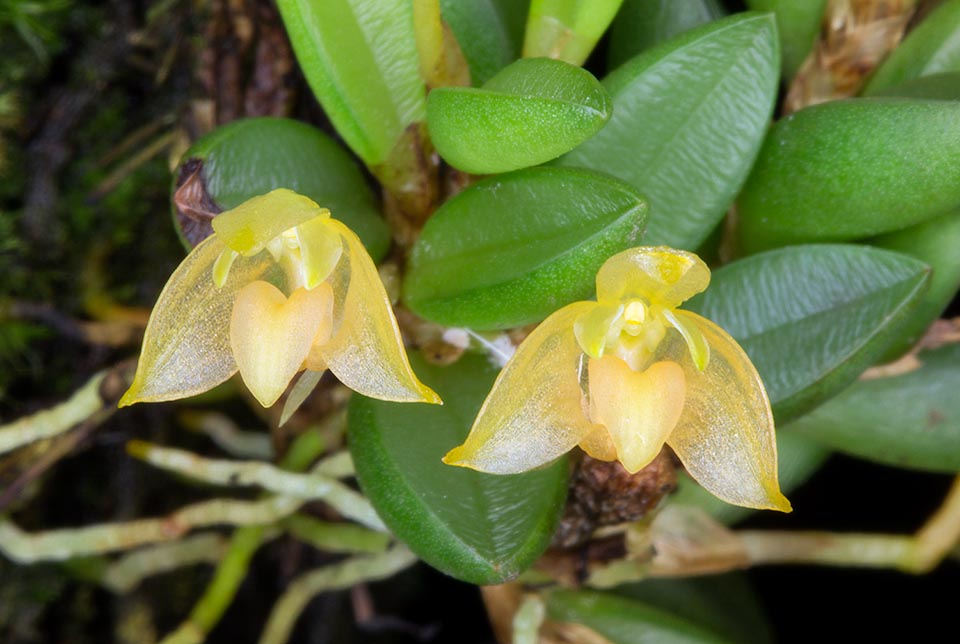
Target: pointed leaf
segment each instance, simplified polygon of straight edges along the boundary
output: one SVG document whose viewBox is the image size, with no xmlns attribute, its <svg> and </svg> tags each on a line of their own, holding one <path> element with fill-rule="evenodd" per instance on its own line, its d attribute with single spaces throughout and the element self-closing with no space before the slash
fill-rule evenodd
<svg viewBox="0 0 960 644">
<path fill-rule="evenodd" d="M 686 306 L 718 324 L 737 340 L 751 359 L 762 377 L 779 424 L 798 416 L 844 388 L 865 369 L 897 338 L 904 320 L 913 315 L 929 279 L 929 267 L 914 259 L 889 251 L 853 245 L 813 245 L 786 248 L 739 260 L 713 272 L 711 287 Z"/>
<path fill-rule="evenodd" d="M 374 258 L 382 258 L 390 243 L 388 227 L 379 213 L 375 198 L 355 162 L 345 150 L 321 131 L 304 123 L 288 119 L 262 117 L 235 121 L 219 128 L 198 140 L 183 156 L 183 164 L 199 159 L 202 163 L 201 175 L 206 192 L 220 210 L 229 210 L 252 198 L 278 188 L 288 188 L 311 199 L 345 223 L 359 235 Z"/>
<path fill-rule="evenodd" d="M 960 71 L 960 0 L 947 0 L 925 17 L 875 71 L 864 90 L 864 95 L 873 95 L 912 79 L 939 73 Z"/>
<path fill-rule="evenodd" d="M 648 604 L 607 593 L 591 591 L 553 591 L 548 596 L 548 616 L 555 621 L 581 624 L 596 632 L 613 644 L 644 644 L 650 642 L 661 644 L 694 644 L 727 642 L 729 641 L 687 619 Z"/>
<path fill-rule="evenodd" d="M 488 81 L 482 88 L 444 87 L 431 91 L 427 104 L 427 119 L 432 140 L 441 156 L 452 165 L 464 171 L 479 174 L 505 172 L 546 162 L 572 149 L 597 132 L 610 116 L 610 100 L 600 83 L 588 72 L 576 66 L 549 59 L 524 59 L 513 63 Z"/>
<path fill-rule="evenodd" d="M 418 53 L 415 40 L 412 3 L 402 0 L 280 0 L 277 4 L 298 61 L 315 95 L 338 132 L 354 152 L 371 167 L 385 163 L 409 125 L 424 120 L 425 88 L 420 74 Z"/>
<path fill-rule="evenodd" d="M 541 320 L 567 303 L 592 296 L 596 272 L 609 256 L 637 244 L 645 221 L 646 205 L 630 186 L 601 174 L 563 168 L 532 168 L 480 181 L 444 204 L 427 223 L 411 254 L 404 286 L 404 299 L 407 305 L 421 316 L 442 324 L 480 329 L 507 328 Z"/>
<path fill-rule="evenodd" d="M 818 35 L 827 4 L 827 0 L 745 0 L 750 9 L 758 11 L 770 11 L 775 14 L 778 34 L 780 39 L 783 75 L 786 82 L 789 83 L 811 51 Z"/>
<path fill-rule="evenodd" d="M 803 109 L 778 122 L 769 134 L 752 173 L 738 201 L 743 248 L 750 252 L 793 243 L 853 240 L 909 227 L 960 208 L 960 102 L 875 98 L 831 102 Z"/>
<path fill-rule="evenodd" d="M 412 360 L 418 372 L 442 394 L 445 406 L 400 405 L 354 396 L 349 409 L 349 442 L 361 486 L 388 527 L 428 564 L 469 583 L 494 584 L 513 578 L 532 564 L 549 542 L 563 506 L 566 490 L 567 466 L 565 458 L 547 468 L 518 475 L 492 475 L 445 465 L 440 460 L 444 453 L 465 439 L 471 423 L 497 373 L 483 357 L 468 354 L 449 367 L 430 365 L 414 353 Z"/>
<path fill-rule="evenodd" d="M 441 0 L 441 14 L 455 35 L 470 68 L 473 86 L 480 86 L 502 69 L 520 56 L 521 47 L 529 0 Z"/>
<path fill-rule="evenodd" d="M 960 469 L 960 345 L 952 344 L 918 354 L 921 367 L 902 375 L 859 381 L 830 401 L 790 425 L 786 431 L 797 432 L 826 446 L 849 454 L 887 465 L 954 474 Z"/>
<path fill-rule="evenodd" d="M 946 100 L 956 101 L 960 100 L 960 72 L 946 72 L 921 77 L 907 81 L 891 87 L 876 91 L 872 96 L 888 96 L 919 99 Z"/>
<path fill-rule="evenodd" d="M 772 15 L 741 14 L 688 32 L 644 53 L 610 74 L 603 83 L 613 99 L 614 112 L 604 130 L 558 161 L 562 165 L 590 168 L 608 173 L 632 184 L 650 201 L 651 215 L 645 242 L 693 250 L 710 234 L 730 205 L 747 176 L 767 130 L 778 88 L 779 55 Z"/>
<path fill-rule="evenodd" d="M 718 0 L 625 0 L 610 29 L 610 42 L 607 54 L 607 68 L 612 70 L 643 51 L 699 26 L 721 18 L 727 14 Z"/>
</svg>

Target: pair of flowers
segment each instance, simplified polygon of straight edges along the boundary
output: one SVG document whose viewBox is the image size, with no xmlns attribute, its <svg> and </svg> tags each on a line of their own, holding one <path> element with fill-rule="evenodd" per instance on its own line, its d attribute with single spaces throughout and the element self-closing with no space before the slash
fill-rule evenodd
<svg viewBox="0 0 960 644">
<path fill-rule="evenodd" d="M 514 473 L 542 466 L 578 445 L 595 458 L 620 461 L 629 472 L 640 471 L 667 443 L 699 484 L 723 500 L 750 507 L 789 510 L 789 503 L 779 491 L 772 415 L 763 385 L 751 362 L 733 339 L 709 320 L 676 307 L 709 285 L 709 268 L 693 254 L 664 247 L 640 247 L 612 256 L 597 274 L 597 301 L 572 303 L 550 316 L 525 340 L 499 376 L 478 415 L 465 443 L 447 453 L 444 462 L 494 473 Z M 262 406 L 273 405 L 296 377 L 292 398 L 302 399 L 314 387 L 325 368 L 358 393 L 390 401 L 440 403 L 440 398 L 413 374 L 388 299 L 373 262 L 354 233 L 307 197 L 282 189 L 251 200 L 213 219 L 214 234 L 195 248 L 175 272 L 161 294 L 148 326 L 135 379 L 120 405 L 180 398 L 206 391 L 238 372 Z"/>
</svg>

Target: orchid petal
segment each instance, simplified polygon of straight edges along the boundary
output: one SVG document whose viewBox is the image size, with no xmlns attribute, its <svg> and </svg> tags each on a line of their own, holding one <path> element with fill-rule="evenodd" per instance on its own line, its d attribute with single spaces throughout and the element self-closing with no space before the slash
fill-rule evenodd
<svg viewBox="0 0 960 644">
<path fill-rule="evenodd" d="M 364 395 L 388 401 L 441 403 L 439 396 L 418 380 L 410 365 L 390 302 L 373 261 L 356 235 L 339 221 L 332 219 L 327 223 L 338 231 L 345 245 L 345 253 L 329 278 L 337 298 L 335 302 L 335 328 L 330 342 L 318 348 L 328 368 L 344 385 Z"/>
<path fill-rule="evenodd" d="M 693 478 L 709 492 L 727 502 L 747 507 L 791 511 L 790 502 L 781 494 L 777 474 L 777 455 L 772 412 L 763 384 L 755 368 L 741 347 L 723 330 L 711 321 L 688 311 L 675 311 L 679 319 L 699 329 L 711 348 L 711 360 L 702 374 L 696 369 L 685 341 L 677 334 L 669 334 L 663 342 L 661 359 L 674 360 L 684 367 L 687 379 L 687 398 L 679 423 L 667 441 Z"/>
<path fill-rule="evenodd" d="M 255 281 L 248 284 L 238 293 L 230 323 L 230 343 L 243 380 L 254 396 L 264 407 L 272 406 L 283 393 L 294 376 L 301 368 L 324 317 L 329 317 L 332 306 L 332 291 L 329 287 L 310 290 L 300 288 L 293 292 L 289 299 L 273 285 L 263 281 Z"/>
<path fill-rule="evenodd" d="M 616 450 L 616 457 L 628 472 L 635 473 L 647 465 L 659 454 L 668 436 L 676 425 L 683 411 L 686 387 L 683 369 L 676 362 L 658 361 L 642 372 L 635 372 L 622 360 L 612 355 L 597 359 L 591 359 L 588 366 L 590 401 L 590 420 L 607 428 Z"/>
<path fill-rule="evenodd" d="M 263 195 L 252 198 L 232 209 L 219 214 L 212 221 L 212 226 L 216 234 L 228 247 L 245 256 L 251 256 L 261 251 L 272 240 L 284 232 L 316 217 L 329 217 L 330 213 L 328 209 L 322 208 L 312 200 L 289 189 L 280 188 Z"/>
<path fill-rule="evenodd" d="M 599 304 L 574 323 L 574 332 L 579 345 L 585 354 L 593 358 L 598 358 L 602 356 L 606 345 L 611 335 L 611 328 L 613 323 L 622 312 L 624 308 L 622 304 Z M 619 328 L 615 328 L 613 333 L 614 339 L 618 334 Z"/>
<path fill-rule="evenodd" d="M 343 246 L 340 236 L 336 230 L 330 226 L 328 217 L 316 217 L 296 227 L 301 254 L 304 276 L 304 286 L 308 289 L 314 288 L 325 280 L 332 272 L 342 256 Z"/>
<path fill-rule="evenodd" d="M 202 242 L 190 253 L 173 273 L 159 296 L 148 323 L 134 381 L 119 403 L 124 406 L 140 402 L 157 402 L 182 398 L 205 392 L 231 377 L 238 370 L 229 343 L 229 323 L 237 291 L 244 285 L 267 274 L 272 266 L 268 258 L 255 258 L 235 262 L 223 287 L 219 289 L 213 280 L 213 265 L 227 248 L 215 234 Z"/>
<path fill-rule="evenodd" d="M 538 467 L 555 459 L 571 449 L 598 427 L 585 417 L 578 374 L 584 357 L 573 330 L 576 321 L 598 305 L 592 302 L 577 302 L 560 309 L 539 325 L 525 340 L 497 378 L 478 415 L 464 444 L 451 450 L 443 459 L 445 463 L 497 474 L 517 473 Z"/>
<path fill-rule="evenodd" d="M 708 287 L 711 272 L 704 262 L 695 254 L 663 246 L 632 248 L 611 257 L 600 269 L 596 277 L 598 301 L 622 301 L 632 299 L 642 299 L 671 309 Z"/>
<path fill-rule="evenodd" d="M 681 334 L 687 345 L 694 363 L 699 371 L 704 371 L 708 364 L 710 356 L 710 348 L 703 334 L 696 325 L 689 318 L 677 315 L 677 310 L 666 310 L 661 313 L 667 321 Z"/>
<path fill-rule="evenodd" d="M 302 405 L 320 382 L 324 372 L 323 370 L 317 371 L 307 369 L 295 379 L 296 381 L 291 388 L 288 396 L 284 403 L 278 425 L 282 427 Z"/>
</svg>

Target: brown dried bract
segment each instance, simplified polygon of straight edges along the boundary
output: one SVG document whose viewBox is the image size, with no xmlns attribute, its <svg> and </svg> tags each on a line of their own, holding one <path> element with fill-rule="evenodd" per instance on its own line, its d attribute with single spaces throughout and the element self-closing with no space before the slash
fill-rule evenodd
<svg viewBox="0 0 960 644">
<path fill-rule="evenodd" d="M 665 449 L 646 467 L 636 474 L 628 473 L 618 461 L 606 462 L 584 455 L 571 479 L 569 496 L 564 515 L 554 536 L 553 545 L 565 548 L 573 548 L 586 542 L 597 528 L 639 520 L 659 504 L 663 497 L 676 488 L 676 472 L 671 454 Z"/>
<path fill-rule="evenodd" d="M 173 199 L 176 223 L 183 237 L 194 248 L 212 233 L 212 219 L 223 210 L 209 196 L 203 176 L 203 161 L 199 159 L 189 159 L 180 167 Z"/>
</svg>

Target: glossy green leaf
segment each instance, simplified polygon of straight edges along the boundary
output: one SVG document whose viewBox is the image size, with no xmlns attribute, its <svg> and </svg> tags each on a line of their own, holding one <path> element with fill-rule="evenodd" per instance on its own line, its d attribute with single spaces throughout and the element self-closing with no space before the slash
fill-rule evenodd
<svg viewBox="0 0 960 644">
<path fill-rule="evenodd" d="M 264 117 L 236 121 L 221 127 L 197 141 L 183 156 L 183 160 L 200 159 L 203 163 L 201 174 L 207 193 L 222 210 L 231 209 L 253 197 L 283 187 L 304 195 L 331 211 L 332 216 L 342 221 L 358 234 L 373 257 L 377 260 L 384 255 L 390 243 L 389 230 L 381 216 L 375 199 L 364 177 L 351 156 L 324 133 L 302 122 L 286 119 Z"/>
<path fill-rule="evenodd" d="M 518 58 L 520 54 L 529 0 L 441 0 L 442 15 L 455 35 L 469 65 L 473 86 L 480 86 L 509 64 Z"/>
<path fill-rule="evenodd" d="M 609 70 L 617 67 L 644 50 L 661 43 L 703 24 L 716 20 L 725 15 L 725 11 L 717 0 L 625 0 L 610 29 L 610 39 L 607 57 Z"/>
<path fill-rule="evenodd" d="M 546 468 L 517 475 L 491 475 L 443 464 L 440 457 L 464 440 L 475 417 L 498 372 L 483 356 L 468 354 L 447 368 L 429 364 L 416 353 L 410 356 L 415 371 L 443 397 L 444 406 L 390 403 L 354 395 L 350 403 L 348 424 L 350 445 L 360 485 L 387 526 L 427 563 L 452 576 L 476 584 L 497 584 L 515 577 L 533 563 L 548 544 L 565 501 L 568 465 L 564 457 Z"/>
<path fill-rule="evenodd" d="M 746 0 L 747 7 L 759 11 L 770 11 L 775 14 L 778 32 L 780 38 L 783 76 L 789 82 L 811 51 L 819 31 L 828 0 Z"/>
<path fill-rule="evenodd" d="M 431 137 L 438 152 L 450 164 L 464 171 L 477 174 L 504 172 L 546 162 L 572 149 L 600 130 L 609 118 L 611 110 L 609 97 L 598 81 L 587 71 L 564 62 L 543 58 L 519 60 L 502 70 L 481 88 L 447 87 L 435 89 L 430 93 L 427 105 L 427 116 Z"/>
<path fill-rule="evenodd" d="M 743 573 L 725 574 L 678 579 L 654 578 L 619 586 L 612 590 L 614 594 L 647 604 L 688 620 L 735 642 L 746 644 L 758 644 L 773 641 L 773 636 L 760 604 L 759 599 Z"/>
<path fill-rule="evenodd" d="M 876 91 L 873 96 L 888 96 L 919 99 L 946 100 L 956 101 L 960 100 L 960 72 L 945 72 L 947 73 L 934 74 L 913 79 L 891 87 Z"/>
<path fill-rule="evenodd" d="M 425 112 L 425 86 L 420 74 L 419 57 L 415 41 L 412 3 L 406 0 L 278 0 L 277 4 L 301 69 L 331 122 L 352 150 L 370 166 L 378 166 L 386 162 L 409 125 L 423 120 Z"/>
<path fill-rule="evenodd" d="M 741 344 L 763 378 L 778 424 L 797 417 L 847 386 L 899 337 L 904 321 L 914 314 L 929 281 L 929 267 L 915 259 L 893 252 L 858 245 L 813 245 L 786 248 L 739 260 L 714 271 L 709 289 L 689 302 L 687 307 L 716 322 Z"/>
<path fill-rule="evenodd" d="M 779 55 L 773 16 L 744 13 L 695 29 L 638 56 L 609 75 L 603 82 L 613 99 L 614 113 L 604 130 L 558 161 L 563 165 L 590 168 L 612 174 L 634 185 L 650 202 L 651 216 L 645 243 L 662 244 L 693 250 L 707 237 L 723 216 L 746 178 L 767 129 L 778 87 Z"/>
<path fill-rule="evenodd" d="M 750 252 L 793 243 L 852 240 L 900 229 L 960 209 L 960 102 L 875 98 L 831 102 L 803 109 L 778 122 L 769 134 L 738 202 L 743 249 Z"/>
<path fill-rule="evenodd" d="M 906 254 L 921 260 L 932 268 L 930 284 L 919 305 L 901 331 L 902 339 L 885 354 L 883 362 L 894 359 L 914 345 L 922 336 L 931 323 L 939 317 L 957 294 L 960 283 L 960 210 L 928 221 L 905 230 L 892 233 L 869 240 L 870 244 Z"/>
<path fill-rule="evenodd" d="M 789 497 L 790 493 L 802 485 L 819 470 L 830 454 L 830 450 L 819 442 L 795 432 L 778 430 L 777 435 L 779 480 L 782 493 Z M 698 507 L 716 520 L 726 524 L 733 524 L 754 513 L 756 510 L 726 503 L 708 492 L 685 473 L 678 475 L 678 485 L 676 493 L 670 497 L 669 503 Z"/>
<path fill-rule="evenodd" d="M 648 210 L 644 201 L 630 186 L 608 176 L 587 171 L 563 168 L 532 168 L 480 181 L 443 205 L 427 223 L 412 252 L 404 285 L 404 299 L 409 308 L 421 316 L 442 324 L 483 329 L 505 328 L 537 322 L 571 301 L 587 299 L 593 295 L 596 272 L 609 256 L 639 243 Z"/>
<path fill-rule="evenodd" d="M 591 53 L 600 37 L 606 31 L 624 0 L 591 0 L 587 2 L 580 0 L 531 0 L 523 50 L 524 57 L 547 57 L 565 61 L 574 65 L 582 65 Z"/>
<path fill-rule="evenodd" d="M 688 620 L 645 603 L 606 593 L 591 591 L 554 591 L 547 596 L 547 615 L 554 621 L 578 623 L 588 627 L 614 644 L 644 644 L 652 642 L 659 644 L 683 644 L 724 642 L 728 640 Z"/>
<path fill-rule="evenodd" d="M 911 79 L 938 73 L 960 71 L 960 0 L 947 0 L 935 10 L 929 13 L 917 27 L 913 29 L 903 41 L 875 71 L 863 91 L 864 95 L 872 95 Z"/>
<path fill-rule="evenodd" d="M 901 375 L 858 382 L 832 400 L 790 425 L 788 430 L 816 440 L 830 447 L 859 457 L 894 466 L 949 473 L 960 472 L 960 349 L 960 345 L 952 344 L 918 354 L 921 368 Z"/>
</svg>

